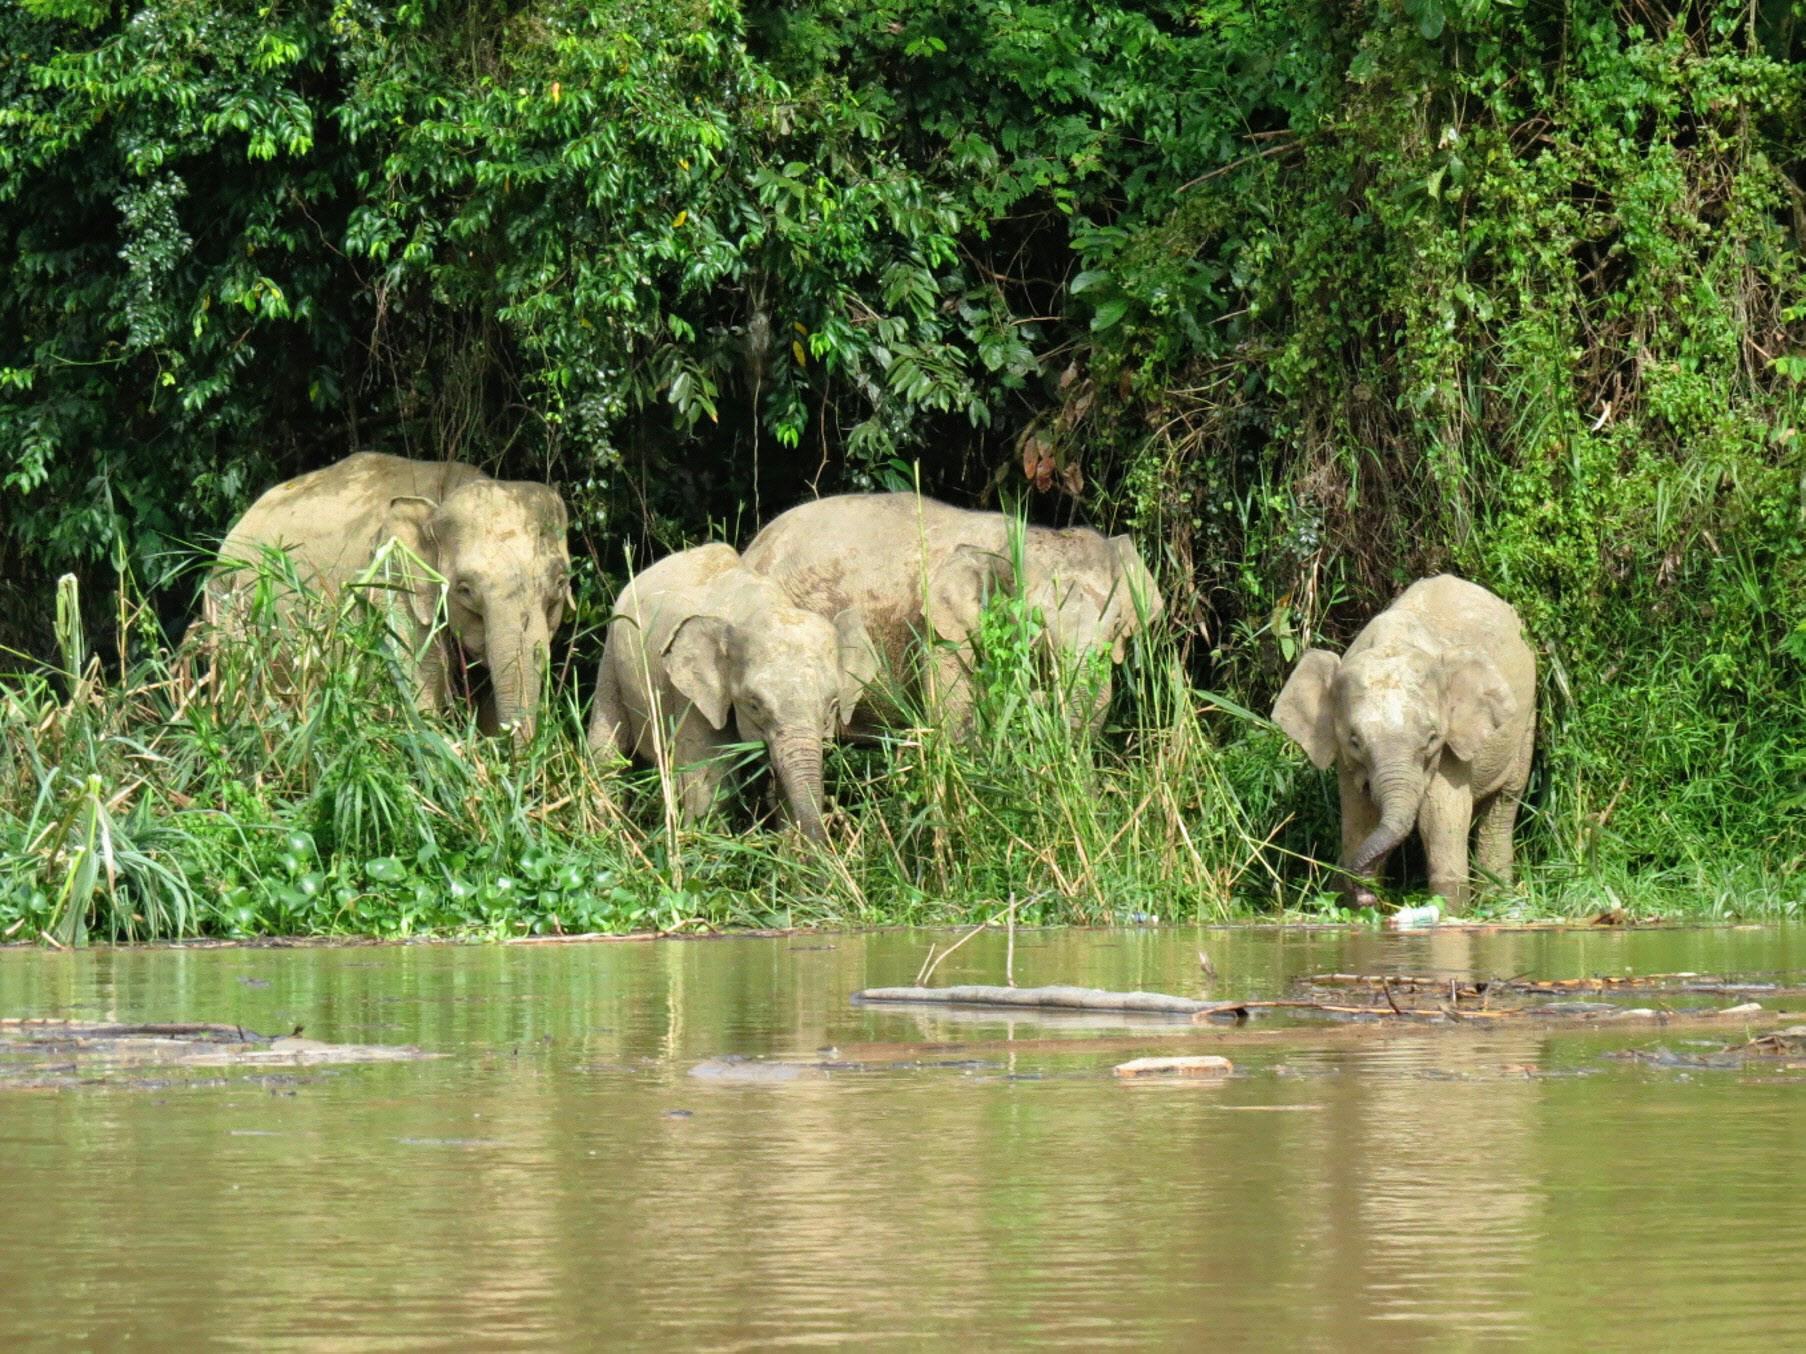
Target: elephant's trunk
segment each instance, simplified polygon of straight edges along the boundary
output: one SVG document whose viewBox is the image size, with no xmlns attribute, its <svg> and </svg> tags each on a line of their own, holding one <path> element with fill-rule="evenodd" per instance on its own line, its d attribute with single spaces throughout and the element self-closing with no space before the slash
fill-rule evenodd
<svg viewBox="0 0 1806 1354">
<path fill-rule="evenodd" d="M 780 733 L 771 743 L 769 752 L 790 818 L 807 838 L 818 843 L 827 839 L 822 817 L 822 743 L 819 735 L 806 731 Z"/>
<path fill-rule="evenodd" d="M 1353 875 L 1365 875 L 1409 834 L 1414 826 L 1424 787 L 1422 775 L 1411 768 L 1394 765 L 1377 772 L 1371 781 L 1371 792 L 1381 808 L 1381 822 L 1356 848 L 1345 866 Z"/>
<path fill-rule="evenodd" d="M 495 714 L 498 723 L 510 728 L 516 740 L 523 743 L 531 737 L 540 693 L 542 672 L 549 653 L 549 633 L 543 617 L 535 611 L 518 624 L 503 625 L 491 622 L 486 636 Z"/>
</svg>

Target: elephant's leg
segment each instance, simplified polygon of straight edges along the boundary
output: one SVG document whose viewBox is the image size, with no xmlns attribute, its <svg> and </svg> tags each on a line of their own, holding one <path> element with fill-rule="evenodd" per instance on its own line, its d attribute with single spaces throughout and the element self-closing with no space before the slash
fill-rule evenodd
<svg viewBox="0 0 1806 1354">
<path fill-rule="evenodd" d="M 1359 785 L 1356 773 L 1348 767 L 1339 764 L 1338 775 L 1341 821 L 1341 848 L 1340 863 L 1346 869 L 1362 842 L 1378 827 L 1381 815 L 1379 807 Z M 1341 888 L 1350 906 L 1369 906 L 1374 900 L 1370 890 L 1351 875 L 1344 874 Z M 1386 857 L 1382 857 L 1373 864 L 1371 872 L 1375 878 L 1383 877 Z"/>
<path fill-rule="evenodd" d="M 931 716 L 939 719 L 946 730 L 956 739 L 964 742 L 973 732 L 973 692 L 965 654 L 950 644 L 941 643 L 936 645 L 928 660 L 928 696 Z"/>
<path fill-rule="evenodd" d="M 695 710 L 689 710 L 671 733 L 669 747 L 671 775 L 681 820 L 687 824 L 703 816 L 714 804 L 725 769 L 725 761 L 721 754 L 723 740 Z"/>
<path fill-rule="evenodd" d="M 1479 809 L 1476 854 L 1478 867 L 1507 885 L 1512 881 L 1514 861 L 1513 837 L 1516 814 L 1528 781 L 1535 733 L 1531 728 L 1525 734 L 1503 784 Z"/>
<path fill-rule="evenodd" d="M 1473 819 L 1473 803 L 1466 765 L 1445 756 L 1442 767 L 1430 777 L 1418 821 L 1419 832 L 1428 861 L 1431 891 L 1442 896 L 1451 914 L 1460 914 L 1467 906 L 1469 891 L 1468 838 Z"/>
<path fill-rule="evenodd" d="M 608 655 L 601 663 L 587 731 L 587 748 L 592 757 L 600 756 L 606 751 L 622 756 L 631 755 L 627 717 L 612 656 Z"/>
<path fill-rule="evenodd" d="M 493 690 L 485 688 L 478 697 L 476 707 L 479 731 L 486 737 L 495 737 L 503 731 Z"/>
</svg>

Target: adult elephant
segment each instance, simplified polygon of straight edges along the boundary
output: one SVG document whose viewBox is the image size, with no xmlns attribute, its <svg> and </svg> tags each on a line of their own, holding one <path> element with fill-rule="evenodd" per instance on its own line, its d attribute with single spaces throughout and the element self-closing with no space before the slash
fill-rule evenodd
<svg viewBox="0 0 1806 1354">
<path fill-rule="evenodd" d="M 682 817 L 690 821 L 711 806 L 725 767 L 723 751 L 734 739 L 765 744 L 790 817 L 804 834 L 817 842 L 825 837 L 822 813 L 822 746 L 849 723 L 877 662 L 859 610 L 846 607 L 830 620 L 793 606 L 774 581 L 741 568 L 737 552 L 723 544 L 710 544 L 670 555 L 639 574 L 617 597 L 599 673 L 588 741 L 592 754 L 611 747 L 672 770 Z"/>
<path fill-rule="evenodd" d="M 208 584 L 208 612 L 230 634 L 239 623 L 260 576 L 257 566 L 272 547 L 287 551 L 299 584 L 330 599 L 371 564 L 379 548 L 393 539 L 428 568 L 416 569 L 403 557 L 393 560 L 405 597 L 405 638 L 417 660 L 417 700 L 425 711 L 446 707 L 456 653 L 488 665 L 492 681 L 485 727 L 509 727 L 522 739 L 531 732 L 552 633 L 559 627 L 570 598 L 566 509 L 557 491 L 542 483 L 497 481 L 475 467 L 455 462 L 429 462 L 376 453 L 360 453 L 282 483 L 263 494 L 231 528 L 220 548 L 218 565 Z M 445 628 L 428 642 L 443 601 Z M 293 612 L 293 598 L 280 598 L 279 610 Z"/>
<path fill-rule="evenodd" d="M 1418 580 L 1363 629 L 1341 658 L 1320 648 L 1306 651 L 1278 699 L 1271 716 L 1320 769 L 1338 766 L 1345 889 L 1364 905 L 1374 898 L 1362 879 L 1382 871 L 1386 857 L 1416 826 L 1428 857 L 1431 887 L 1458 913 L 1468 901 L 1468 833 L 1477 815 L 1480 867 L 1507 883 L 1512 873 L 1514 815 L 1528 779 L 1534 740 L 1535 662 L 1515 610 L 1485 588 L 1451 575 Z"/>
<path fill-rule="evenodd" d="M 861 609 L 880 656 L 894 678 L 926 686 L 955 730 L 964 730 L 970 721 L 972 640 L 988 595 L 1015 589 L 1044 616 L 1046 642 L 1073 657 L 1101 651 L 1120 664 L 1130 638 L 1163 612 L 1163 600 L 1129 536 L 1108 537 L 1088 528 L 1025 527 L 1021 547 L 1021 578 L 1012 557 L 1011 520 L 1002 513 L 966 510 L 911 493 L 839 495 L 808 502 L 779 515 L 758 534 L 741 556 L 744 567 L 774 579 L 797 606 L 829 617 L 850 606 Z M 894 704 L 874 694 L 861 705 L 854 731 L 866 733 L 900 718 Z M 1106 673 L 1087 716 L 1100 723 L 1111 691 Z"/>
</svg>

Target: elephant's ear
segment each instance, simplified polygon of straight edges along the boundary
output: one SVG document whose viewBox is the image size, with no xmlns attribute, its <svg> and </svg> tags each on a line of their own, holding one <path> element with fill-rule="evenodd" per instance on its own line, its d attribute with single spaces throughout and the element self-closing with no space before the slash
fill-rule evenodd
<svg viewBox="0 0 1806 1354">
<path fill-rule="evenodd" d="M 1030 590 L 1028 601 L 1041 612 L 1047 628 L 1049 641 L 1076 658 L 1110 645 L 1114 661 L 1118 627 L 1123 621 L 1123 612 L 1117 601 L 1127 606 L 1126 589 L 1119 589 L 1120 597 L 1108 595 L 1082 578 L 1051 576 Z"/>
<path fill-rule="evenodd" d="M 879 656 L 865 624 L 864 615 L 858 607 L 847 607 L 832 618 L 838 641 L 840 721 L 843 727 L 852 722 L 856 707 L 865 687 L 876 679 L 880 667 Z"/>
<path fill-rule="evenodd" d="M 419 624 L 430 628 L 438 612 L 443 579 L 438 576 L 438 544 L 434 526 L 434 518 L 439 506 L 434 500 L 415 496 L 402 496 L 390 500 L 379 544 L 391 538 L 407 549 L 429 571 L 423 571 L 409 561 L 397 559 L 396 563 L 405 571 L 399 576 L 409 595 L 410 610 Z"/>
<path fill-rule="evenodd" d="M 1337 753 L 1331 687 L 1340 665 L 1339 657 L 1325 650 L 1311 649 L 1303 655 L 1275 704 L 1271 718 L 1284 732 L 1304 749 L 1312 763 L 1321 771 L 1334 764 Z"/>
<path fill-rule="evenodd" d="M 1491 738 L 1518 713 L 1516 701 L 1498 667 L 1486 653 L 1463 648 L 1445 658 L 1444 685 L 1445 744 L 1461 761 L 1471 761 Z"/>
<path fill-rule="evenodd" d="M 996 553 L 973 545 L 959 545 L 939 564 L 928 579 L 925 610 L 927 620 L 940 638 L 958 644 L 964 643 L 976 627 L 988 594 L 1003 585 L 1008 576 L 1008 561 Z"/>
<path fill-rule="evenodd" d="M 1139 617 L 1134 592 L 1139 586 L 1135 571 L 1140 567 L 1139 560 L 1134 558 L 1132 542 L 1128 547 L 1128 559 L 1134 559 L 1133 566 L 1127 562 L 1118 542 L 1129 542 L 1126 536 L 1111 539 L 1112 570 L 1105 580 L 1107 591 L 1103 592 L 1091 587 L 1080 588 L 1094 606 L 1097 617 L 1097 632 L 1101 641 L 1108 643 L 1111 662 L 1118 665 L 1125 661 L 1128 641 L 1139 630 Z"/>
<path fill-rule="evenodd" d="M 727 622 L 718 616 L 690 615 L 677 625 L 666 642 L 663 654 L 666 675 L 674 688 L 692 703 L 714 729 L 722 730 L 728 722 L 730 699 L 727 678 Z"/>
<path fill-rule="evenodd" d="M 1109 544 L 1116 563 L 1118 593 L 1126 593 L 1123 602 L 1131 619 L 1126 638 L 1142 628 L 1151 628 L 1165 612 L 1165 603 L 1152 574 L 1130 535 L 1124 534 L 1109 538 Z"/>
</svg>

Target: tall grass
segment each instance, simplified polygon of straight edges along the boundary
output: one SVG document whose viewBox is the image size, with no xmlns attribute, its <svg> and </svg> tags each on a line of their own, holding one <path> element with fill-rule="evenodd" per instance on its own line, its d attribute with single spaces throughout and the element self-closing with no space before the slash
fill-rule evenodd
<svg viewBox="0 0 1806 1354">
<path fill-rule="evenodd" d="M 837 746 L 829 756 L 831 844 L 810 848 L 761 809 L 758 749 L 745 749 L 739 785 L 706 820 L 686 826 L 664 811 L 673 791 L 658 771 L 599 764 L 585 755 L 582 686 L 569 670 L 549 679 L 540 721 L 525 745 L 480 735 L 473 712 L 424 717 L 415 710 L 408 664 L 382 605 L 349 591 L 336 605 L 298 595 L 285 561 L 265 560 L 237 636 L 167 649 L 122 583 L 127 657 L 108 675 L 73 634 L 65 669 L 21 671 L 0 686 L 0 933 L 66 942 L 193 935 L 556 931 L 962 920 L 1015 896 L 1021 920 L 1096 922 L 1138 916 L 1222 918 L 1278 876 L 1212 730 L 1221 718 L 1185 681 L 1170 640 L 1149 640 L 1122 671 L 1111 721 L 1100 734 L 1074 712 L 1090 709 L 1099 669 L 1067 663 L 1050 667 L 1038 641 L 1038 619 L 1004 596 L 988 611 L 973 679 L 978 697 L 971 737 L 953 737 L 922 711 L 876 746 Z"/>
<path fill-rule="evenodd" d="M 125 642 L 106 664 L 86 647 L 67 597 L 59 663 L 0 679 L 0 938 L 72 943 L 201 935 L 492 934 L 968 921 L 1013 901 L 1022 922 L 1219 919 L 1292 908 L 1338 917 L 1315 856 L 1336 846 L 1334 790 L 1262 718 L 1192 685 L 1172 635 L 1157 627 L 1132 647 L 1100 729 L 1089 719 L 1106 666 L 1047 654 L 1038 617 L 1008 594 L 992 599 L 975 640 L 973 721 L 962 737 L 898 690 L 906 721 L 872 745 L 837 745 L 828 756 L 830 843 L 810 847 L 765 809 L 761 750 L 743 747 L 731 790 L 705 820 L 687 825 L 667 811 L 675 792 L 658 770 L 597 763 L 585 753 L 583 684 L 568 663 L 548 679 L 540 721 L 525 744 L 480 735 L 474 711 L 422 716 L 380 593 L 295 601 L 283 560 L 268 560 L 238 641 L 166 647 L 127 582 L 116 598 Z M 1801 913 L 1798 861 L 1728 848 L 1735 835 L 1703 833 L 1712 816 L 1682 794 L 1670 802 L 1693 849 L 1640 872 L 1613 832 L 1610 806 L 1569 804 L 1561 754 L 1548 758 L 1520 833 L 1529 868 L 1494 910 L 1584 912 L 1614 907 L 1712 916 Z M 1621 718 L 1617 705 L 1598 704 L 1593 718 Z M 1653 820 L 1642 795 L 1637 822 Z"/>
</svg>

